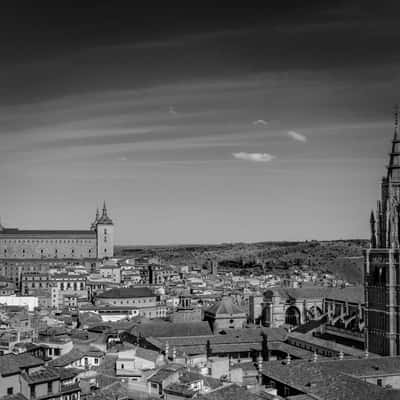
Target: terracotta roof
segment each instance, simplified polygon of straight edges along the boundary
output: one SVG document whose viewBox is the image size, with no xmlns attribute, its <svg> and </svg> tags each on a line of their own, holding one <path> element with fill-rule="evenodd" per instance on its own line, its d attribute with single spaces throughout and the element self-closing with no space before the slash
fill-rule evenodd
<svg viewBox="0 0 400 400">
<path fill-rule="evenodd" d="M 21 393 L 15 393 L 17 394 L 8 395 L 1 397 L 0 400 L 29 400 Z"/>
<path fill-rule="evenodd" d="M 57 380 L 61 377 L 60 376 L 54 368 L 48 367 L 44 367 L 40 369 L 40 370 L 32 372 L 33 373 L 28 374 L 24 372 L 22 374 L 23 379 L 29 384 L 31 384 L 35 383 L 35 384 Z"/>
<path fill-rule="evenodd" d="M 175 364 L 171 364 L 161 368 L 154 374 L 147 379 L 151 382 L 162 384 L 161 383 L 170 376 L 174 374 L 181 369 L 185 368 L 184 367 L 183 365 Z"/>
<path fill-rule="evenodd" d="M 326 366 L 333 362 L 327 362 L 293 361 L 289 364 L 285 361 L 271 361 L 263 363 L 263 375 L 273 380 L 299 391 L 300 393 L 313 395 L 326 400 L 348 399 L 357 400 L 362 400 L 366 399 L 373 400 L 386 400 L 398 398 L 400 391 L 390 390 L 368 383 L 340 372 L 340 366 L 335 369 Z M 347 360 L 342 363 L 345 364 Z"/>
<path fill-rule="evenodd" d="M 175 323 L 164 321 L 150 321 L 145 323 L 137 325 L 131 329 L 130 333 L 136 336 L 140 335 L 143 337 L 165 337 L 163 338 L 176 337 L 200 336 L 213 334 L 207 321 L 192 322 L 187 322 Z"/>
<path fill-rule="evenodd" d="M 114 288 L 106 291 L 96 296 L 99 298 L 132 298 L 153 297 L 157 297 L 149 288 L 145 287 L 130 287 L 128 288 Z"/>
<path fill-rule="evenodd" d="M 238 305 L 234 304 L 232 299 L 227 297 L 216 303 L 207 310 L 205 311 L 209 314 L 216 315 L 226 314 L 231 315 L 238 314 L 242 315 L 245 314 L 244 312 Z"/>
<path fill-rule="evenodd" d="M 89 230 L 22 230 L 11 228 L 7 228 L 0 231 L 0 236 L 4 235 L 33 236 L 74 236 L 78 235 L 96 237 L 96 232 Z"/>
<path fill-rule="evenodd" d="M 35 367 L 43 365 L 44 361 L 38 358 L 34 357 L 28 353 L 24 353 L 16 355 L 14 354 L 9 354 L 0 356 L 0 375 L 5 376 L 16 374 L 21 372 L 21 370 L 26 369 L 31 367 Z"/>
<path fill-rule="evenodd" d="M 90 348 L 86 350 L 84 350 L 77 348 L 73 348 L 70 352 L 55 359 L 49 362 L 48 365 L 52 367 L 65 367 L 72 363 L 81 359 L 86 356 L 93 357 L 99 357 L 105 356 L 103 352 L 99 350 L 94 348 Z"/>
<path fill-rule="evenodd" d="M 231 384 L 217 389 L 206 394 L 201 395 L 197 398 L 200 400 L 230 400 L 234 399 L 247 400 L 260 400 L 260 397 L 252 393 L 243 387 L 239 386 L 235 384 Z"/>
<path fill-rule="evenodd" d="M 319 338 L 308 334 L 304 334 L 297 332 L 292 332 L 288 334 L 287 343 L 289 344 L 293 344 L 297 341 L 302 341 L 308 343 L 339 353 L 342 351 L 345 355 L 350 355 L 354 357 L 364 358 L 365 352 L 362 350 L 331 341 Z M 379 357 L 378 355 L 371 353 L 370 354 L 371 357 Z"/>
</svg>

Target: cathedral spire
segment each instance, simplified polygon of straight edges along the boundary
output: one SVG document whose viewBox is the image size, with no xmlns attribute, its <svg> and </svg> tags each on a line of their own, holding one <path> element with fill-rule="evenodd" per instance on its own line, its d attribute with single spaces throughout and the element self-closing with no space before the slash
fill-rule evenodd
<svg viewBox="0 0 400 400">
<path fill-rule="evenodd" d="M 392 147 L 390 155 L 389 163 L 388 168 L 388 173 L 387 177 L 388 179 L 396 182 L 400 182 L 400 142 L 398 133 L 399 125 L 399 106 L 397 105 L 395 106 L 394 121 L 394 133 L 392 143 Z"/>
<path fill-rule="evenodd" d="M 374 212 L 372 209 L 370 217 L 371 235 L 371 248 L 376 248 L 377 243 L 376 236 L 376 221 Z"/>
</svg>

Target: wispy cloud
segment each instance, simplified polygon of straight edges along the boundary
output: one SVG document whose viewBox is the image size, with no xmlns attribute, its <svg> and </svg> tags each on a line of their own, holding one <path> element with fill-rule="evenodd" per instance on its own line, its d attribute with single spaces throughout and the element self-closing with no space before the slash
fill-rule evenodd
<svg viewBox="0 0 400 400">
<path fill-rule="evenodd" d="M 255 162 L 269 162 L 276 158 L 275 156 L 267 153 L 255 153 L 239 152 L 237 153 L 232 153 L 233 157 L 237 159 L 250 161 Z"/>
<path fill-rule="evenodd" d="M 307 141 L 307 137 L 306 136 L 295 131 L 288 131 L 288 135 L 294 140 L 302 142 L 306 142 Z"/>
<path fill-rule="evenodd" d="M 174 115 L 178 114 L 177 113 L 177 112 L 173 106 L 170 106 L 169 109 L 169 114 Z"/>
<path fill-rule="evenodd" d="M 257 126 L 258 125 L 268 125 L 268 122 L 266 120 L 262 119 L 259 119 L 252 122 L 252 124 Z"/>
</svg>

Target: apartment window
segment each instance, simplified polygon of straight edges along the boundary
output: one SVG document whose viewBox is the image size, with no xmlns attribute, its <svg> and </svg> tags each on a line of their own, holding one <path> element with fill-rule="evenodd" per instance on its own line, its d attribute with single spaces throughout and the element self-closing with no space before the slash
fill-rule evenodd
<svg viewBox="0 0 400 400">
<path fill-rule="evenodd" d="M 59 356 L 60 354 L 60 349 L 59 348 L 55 348 L 54 350 L 54 354 L 55 356 Z"/>
<path fill-rule="evenodd" d="M 52 392 L 52 382 L 48 382 L 48 394 L 51 394 Z"/>
<path fill-rule="evenodd" d="M 94 364 L 98 364 L 98 358 L 94 358 Z"/>
<path fill-rule="evenodd" d="M 35 387 L 36 386 L 32 385 L 30 387 L 30 395 L 31 399 L 34 399 L 35 397 Z"/>
<path fill-rule="evenodd" d="M 382 386 L 382 379 L 377 379 L 377 386 Z"/>
<path fill-rule="evenodd" d="M 121 364 L 121 369 L 124 369 L 124 364 Z"/>
<path fill-rule="evenodd" d="M 7 395 L 12 395 L 13 393 L 13 387 L 9 387 L 8 389 L 7 387 Z"/>
</svg>

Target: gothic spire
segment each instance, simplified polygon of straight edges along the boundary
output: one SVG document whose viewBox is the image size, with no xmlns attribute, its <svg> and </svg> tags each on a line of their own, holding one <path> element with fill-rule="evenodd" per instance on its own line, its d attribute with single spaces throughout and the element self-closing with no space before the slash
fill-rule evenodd
<svg viewBox="0 0 400 400">
<path fill-rule="evenodd" d="M 370 218 L 371 232 L 371 246 L 372 248 L 376 248 L 377 243 L 376 236 L 376 221 L 374 212 L 372 209 Z"/>
<path fill-rule="evenodd" d="M 96 212 L 96 216 L 95 221 L 97 222 L 99 220 L 100 216 L 99 208 L 97 206 Z"/>
<path fill-rule="evenodd" d="M 399 106 L 397 105 L 395 106 L 394 123 L 394 134 L 392 142 L 392 147 L 390 155 L 389 163 L 388 168 L 388 178 L 395 182 L 400 182 L 400 141 L 398 136 L 399 122 Z"/>
</svg>

